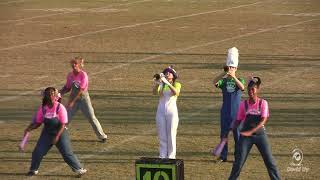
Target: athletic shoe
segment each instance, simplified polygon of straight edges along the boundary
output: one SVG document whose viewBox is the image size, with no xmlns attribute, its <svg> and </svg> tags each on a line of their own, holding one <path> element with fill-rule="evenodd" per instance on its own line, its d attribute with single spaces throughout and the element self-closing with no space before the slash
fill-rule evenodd
<svg viewBox="0 0 320 180">
<path fill-rule="evenodd" d="M 34 170 L 30 170 L 27 174 L 27 176 L 33 176 L 38 174 L 39 173 L 38 170 L 32 171 Z"/>
<path fill-rule="evenodd" d="M 104 138 L 100 140 L 102 141 L 100 142 L 105 143 L 107 140 L 107 138 Z"/>
<path fill-rule="evenodd" d="M 84 175 L 87 171 L 86 169 L 83 168 L 73 171 L 76 172 L 78 176 L 80 176 Z"/>
<path fill-rule="evenodd" d="M 227 162 L 227 159 L 223 159 L 219 158 L 216 160 L 216 163 L 220 163 Z"/>
<path fill-rule="evenodd" d="M 105 143 L 107 140 L 107 135 L 105 135 L 105 137 L 101 139 L 100 138 L 100 142 Z"/>
</svg>

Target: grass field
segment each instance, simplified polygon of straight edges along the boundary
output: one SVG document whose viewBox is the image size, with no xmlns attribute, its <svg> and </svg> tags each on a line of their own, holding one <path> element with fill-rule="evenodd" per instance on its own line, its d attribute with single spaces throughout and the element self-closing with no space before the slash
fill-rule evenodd
<svg viewBox="0 0 320 180">
<path fill-rule="evenodd" d="M 220 71 L 225 61 L 227 49 L 234 46 L 239 49 L 240 59 L 238 77 L 260 76 L 263 81 L 261 96 L 269 101 L 271 116 L 267 125 L 269 139 L 282 179 L 320 179 L 320 144 L 320 78 L 319 74 L 320 64 L 320 2 L 316 0 L 70 0 L 0 0 L 0 7 L 0 103 L 0 179 L 72 179 L 76 176 L 64 162 L 56 148 L 52 148 L 41 164 L 39 176 L 29 178 L 25 176 L 30 164 L 32 151 L 41 130 L 33 131 L 25 153 L 20 153 L 17 148 L 24 130 L 41 101 L 40 90 L 48 86 L 62 87 L 70 69 L 69 60 L 75 56 L 82 56 L 86 59 L 84 69 L 88 72 L 90 80 L 89 90 L 96 114 L 109 137 L 108 142 L 103 144 L 98 142 L 87 120 L 79 112 L 72 122 L 70 129 L 73 149 L 89 172 L 81 179 L 108 179 L 112 180 L 135 179 L 135 160 L 143 156 L 158 157 L 158 143 L 155 124 L 155 116 L 158 98 L 152 95 L 152 76 L 171 64 L 175 66 L 180 76 L 182 91 L 178 101 L 180 119 L 177 138 L 177 158 L 185 160 L 185 180 L 227 179 L 232 167 L 232 157 L 228 163 L 216 164 L 208 151 L 219 142 L 220 117 L 219 112 L 222 99 L 220 91 L 212 86 L 212 80 Z M 254 147 L 241 173 L 241 179 L 269 179 L 261 157 Z M 292 151 L 296 148 L 302 149 L 304 158 L 301 166 L 309 172 L 290 171 L 292 156 Z M 230 158 L 233 152 L 233 146 L 231 146 Z"/>
</svg>

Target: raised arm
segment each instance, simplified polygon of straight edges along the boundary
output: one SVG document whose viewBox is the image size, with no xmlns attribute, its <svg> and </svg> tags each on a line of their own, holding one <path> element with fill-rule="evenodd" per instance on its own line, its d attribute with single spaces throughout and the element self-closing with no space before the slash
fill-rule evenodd
<svg viewBox="0 0 320 180">
<path fill-rule="evenodd" d="M 165 77 L 162 77 L 161 79 L 163 83 L 167 85 L 170 89 L 173 95 L 175 96 L 179 96 L 180 90 L 180 88 L 177 88 L 175 87 L 170 83 L 168 81 Z"/>
<path fill-rule="evenodd" d="M 233 78 L 236 83 L 236 84 L 240 90 L 244 91 L 245 87 L 243 83 L 236 77 L 235 72 L 236 71 L 232 70 L 228 72 L 227 75 Z"/>
<path fill-rule="evenodd" d="M 218 74 L 213 80 L 213 84 L 217 87 L 217 82 L 224 77 L 227 73 L 226 72 L 222 72 Z"/>
</svg>

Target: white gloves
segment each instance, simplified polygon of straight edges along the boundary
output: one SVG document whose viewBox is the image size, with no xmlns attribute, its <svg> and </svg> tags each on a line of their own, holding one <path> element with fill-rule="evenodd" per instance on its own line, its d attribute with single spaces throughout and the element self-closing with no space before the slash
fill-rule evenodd
<svg viewBox="0 0 320 180">
<path fill-rule="evenodd" d="M 158 74 L 160 75 L 160 79 L 161 78 L 166 76 L 162 73 Z"/>
</svg>

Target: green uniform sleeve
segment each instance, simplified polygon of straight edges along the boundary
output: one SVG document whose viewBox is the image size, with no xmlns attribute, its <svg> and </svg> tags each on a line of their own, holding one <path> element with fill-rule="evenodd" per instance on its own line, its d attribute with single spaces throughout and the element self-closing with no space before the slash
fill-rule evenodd
<svg viewBox="0 0 320 180">
<path fill-rule="evenodd" d="M 245 87 L 245 80 L 243 78 L 239 78 L 239 80 Z"/>
<path fill-rule="evenodd" d="M 177 82 L 175 82 L 174 86 L 179 93 L 180 93 L 181 85 L 181 83 Z"/>
<path fill-rule="evenodd" d="M 224 84 L 224 83 L 223 79 L 221 79 L 216 83 L 216 87 L 219 88 L 223 88 Z"/>
</svg>

